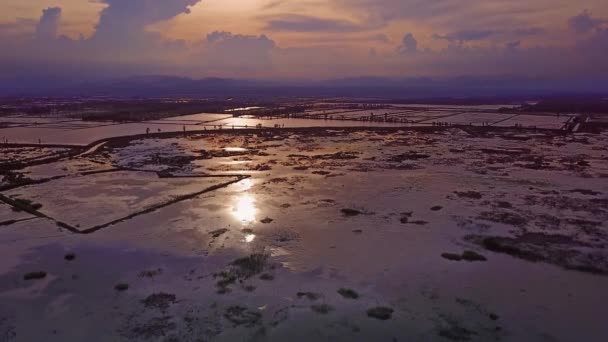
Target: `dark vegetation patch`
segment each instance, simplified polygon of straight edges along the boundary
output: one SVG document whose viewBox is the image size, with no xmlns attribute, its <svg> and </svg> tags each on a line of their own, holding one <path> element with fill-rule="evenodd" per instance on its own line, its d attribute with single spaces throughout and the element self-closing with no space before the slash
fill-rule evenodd
<svg viewBox="0 0 608 342">
<path fill-rule="evenodd" d="M 458 197 L 463 198 L 476 199 L 480 199 L 483 197 L 481 193 L 476 191 L 456 191 L 454 192 Z"/>
<path fill-rule="evenodd" d="M 559 210 L 566 210 L 586 212 L 603 217 L 608 217 L 607 213 L 608 209 L 608 198 L 576 198 L 564 196 L 544 196 L 542 197 L 529 195 L 525 197 L 525 203 L 528 205 L 540 205 Z"/>
<path fill-rule="evenodd" d="M 153 278 L 162 274 L 163 270 L 160 268 L 156 269 L 145 270 L 139 273 L 139 277 L 144 278 Z"/>
<path fill-rule="evenodd" d="M 510 203 L 506 201 L 496 201 L 495 203 L 496 207 L 504 209 L 512 209 L 513 207 L 514 206 Z"/>
<path fill-rule="evenodd" d="M 26 185 L 35 182 L 31 178 L 27 177 L 24 173 L 14 171 L 6 170 L 0 170 L 0 175 L 2 175 L 2 180 L 1 178 L 0 184 L 3 183 L 10 186 L 17 186 Z"/>
<path fill-rule="evenodd" d="M 480 254 L 473 251 L 466 251 L 461 254 L 451 253 L 444 253 L 440 256 L 448 260 L 455 261 L 466 261 L 470 262 L 483 261 L 487 261 L 487 258 Z"/>
<path fill-rule="evenodd" d="M 483 236 L 474 235 L 466 236 L 466 240 L 474 242 L 490 251 L 509 255 L 514 257 L 532 262 L 544 262 L 556 265 L 566 269 L 597 274 L 608 275 L 608 254 L 603 245 L 601 244 L 594 245 L 576 240 L 574 237 L 556 234 L 534 233 L 525 233 L 515 237 Z"/>
<path fill-rule="evenodd" d="M 380 320 L 387 320 L 391 318 L 394 311 L 394 309 L 386 307 L 381 306 L 377 307 L 371 308 L 366 311 L 367 316 Z"/>
<path fill-rule="evenodd" d="M 317 300 L 323 296 L 319 294 L 312 292 L 299 292 L 296 294 L 299 299 L 305 298 L 309 300 L 313 301 Z"/>
<path fill-rule="evenodd" d="M 409 222 L 411 224 L 417 225 L 421 225 L 423 226 L 428 224 L 428 222 L 423 220 L 417 220 Z"/>
<path fill-rule="evenodd" d="M 177 328 L 177 325 L 171 321 L 171 316 L 164 316 L 162 317 L 158 317 L 152 318 L 146 322 L 140 325 L 138 325 L 132 328 L 124 334 L 127 338 L 131 340 L 136 339 L 151 340 L 156 339 L 167 336 L 169 333 Z"/>
<path fill-rule="evenodd" d="M 456 302 L 459 304 L 464 306 L 488 318 L 493 321 L 499 320 L 499 316 L 493 312 L 489 311 L 485 307 L 478 303 L 476 303 L 471 300 L 466 299 L 462 298 L 456 298 Z"/>
<path fill-rule="evenodd" d="M 592 190 L 584 189 L 574 189 L 569 192 L 576 193 L 577 193 L 590 196 L 598 196 L 602 194 L 601 192 L 597 192 Z"/>
<path fill-rule="evenodd" d="M 247 285 L 243 286 L 243 289 L 247 292 L 254 292 L 256 289 L 256 287 L 252 285 Z"/>
<path fill-rule="evenodd" d="M 334 309 L 332 306 L 331 306 L 327 304 L 320 304 L 318 305 L 312 305 L 311 308 L 314 312 L 321 314 L 327 314 L 335 310 Z"/>
<path fill-rule="evenodd" d="M 340 151 L 340 152 L 329 154 L 316 155 L 312 157 L 312 159 L 323 160 L 348 160 L 357 159 L 359 154 L 358 152 L 346 152 Z"/>
<path fill-rule="evenodd" d="M 413 216 L 413 212 L 403 212 L 402 214 L 401 212 L 400 222 L 403 224 L 407 224 L 409 223 L 409 219 Z"/>
<path fill-rule="evenodd" d="M 231 306 L 226 309 L 224 314 L 224 318 L 231 322 L 235 327 L 240 326 L 244 326 L 248 328 L 254 327 L 261 322 L 262 318 L 262 314 L 256 311 L 251 310 L 245 307 L 240 306 Z"/>
<path fill-rule="evenodd" d="M 445 259 L 453 261 L 460 261 L 462 260 L 462 256 L 460 254 L 450 253 L 444 253 L 440 255 Z"/>
<path fill-rule="evenodd" d="M 120 284 L 116 284 L 114 288 L 115 288 L 116 291 L 125 291 L 129 289 L 129 285 L 125 283 L 118 283 Z"/>
<path fill-rule="evenodd" d="M 268 254 L 258 253 L 246 257 L 240 258 L 232 262 L 231 265 L 233 266 L 240 277 L 248 278 L 253 276 L 263 271 L 266 265 L 268 258 Z"/>
<path fill-rule="evenodd" d="M 396 155 L 391 157 L 386 160 L 389 162 L 393 162 L 400 163 L 406 161 L 408 161 L 426 159 L 432 157 L 428 154 L 412 151 Z"/>
<path fill-rule="evenodd" d="M 213 238 L 217 238 L 228 232 L 229 230 L 225 228 L 221 228 L 223 229 L 219 229 L 212 231 L 209 233 L 212 237 Z"/>
<path fill-rule="evenodd" d="M 240 258 L 232 262 L 227 268 L 227 269 L 213 275 L 217 279 L 216 286 L 218 289 L 218 293 L 226 293 L 230 291 L 229 286 L 239 281 L 243 281 L 263 272 L 267 265 L 268 255 L 264 253 L 257 253 L 246 257 Z"/>
<path fill-rule="evenodd" d="M 10 200 L 13 202 L 11 204 L 13 205 L 12 210 L 16 212 L 26 211 L 27 212 L 37 211 L 41 209 L 43 205 L 39 203 L 36 203 L 31 200 L 27 199 L 14 198 Z"/>
<path fill-rule="evenodd" d="M 176 297 L 174 294 L 170 294 L 161 292 L 147 296 L 142 302 L 146 308 L 153 309 L 157 309 L 164 310 L 168 309 L 170 305 L 176 303 Z"/>
<path fill-rule="evenodd" d="M 343 297 L 349 299 L 357 299 L 359 298 L 359 294 L 355 291 L 351 289 L 347 288 L 340 288 L 337 292 Z"/>
<path fill-rule="evenodd" d="M 341 213 L 345 216 L 351 217 L 353 216 L 357 216 L 362 214 L 364 213 L 360 211 L 355 209 L 347 208 L 343 208 L 342 210 L 341 208 Z"/>
<path fill-rule="evenodd" d="M 428 223 L 427 221 L 421 220 L 409 220 L 412 218 L 413 214 L 413 212 L 403 212 L 405 213 L 401 213 L 400 222 L 403 224 L 425 225 L 429 224 Z"/>
<path fill-rule="evenodd" d="M 468 329 L 455 320 L 445 317 L 444 318 L 445 323 L 444 326 L 439 328 L 437 332 L 439 336 L 449 340 L 454 341 L 461 342 L 470 341 L 477 333 Z"/>
<path fill-rule="evenodd" d="M 510 148 L 512 149 L 504 148 L 485 148 L 481 149 L 481 151 L 486 154 L 494 154 L 505 155 L 518 156 L 528 154 L 532 152 L 530 149 L 524 148 Z"/>
<path fill-rule="evenodd" d="M 476 252 L 468 250 L 468 251 L 463 252 L 462 257 L 463 260 L 471 262 L 480 261 L 487 261 L 487 258 L 484 256 Z"/>
<path fill-rule="evenodd" d="M 289 230 L 280 230 L 270 235 L 271 240 L 277 245 L 285 245 L 298 240 L 300 238 L 297 232 Z"/>
<path fill-rule="evenodd" d="M 265 273 L 260 276 L 260 279 L 266 281 L 270 281 L 274 280 L 274 276 L 273 275 L 268 273 Z"/>
<path fill-rule="evenodd" d="M 16 339 L 17 335 L 14 319 L 15 318 L 9 317 L 0 317 L 0 341 L 7 342 L 12 341 Z"/>
<path fill-rule="evenodd" d="M 528 219 L 515 213 L 504 211 L 487 211 L 481 213 L 477 218 L 481 220 L 487 221 L 520 227 L 527 225 Z"/>
<path fill-rule="evenodd" d="M 37 271 L 33 272 L 30 272 L 25 274 L 23 278 L 25 280 L 37 280 L 45 278 L 47 275 L 47 273 L 43 271 Z"/>
</svg>

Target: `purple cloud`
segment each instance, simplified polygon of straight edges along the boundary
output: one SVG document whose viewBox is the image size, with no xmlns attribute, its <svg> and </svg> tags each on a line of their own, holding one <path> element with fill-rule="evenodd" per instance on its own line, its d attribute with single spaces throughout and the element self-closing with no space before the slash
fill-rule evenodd
<svg viewBox="0 0 608 342">
<path fill-rule="evenodd" d="M 581 13 L 573 17 L 569 21 L 569 25 L 571 29 L 578 33 L 587 33 L 594 30 L 599 29 L 607 20 L 601 20 L 592 18 L 592 14 L 589 10 L 585 10 Z"/>
<path fill-rule="evenodd" d="M 36 27 L 36 38 L 48 40 L 53 39 L 57 37 L 62 11 L 62 9 L 58 7 L 49 7 L 51 8 L 44 9 L 41 17 Z"/>
<path fill-rule="evenodd" d="M 411 53 L 415 53 L 416 52 L 418 47 L 418 43 L 417 41 L 411 33 L 407 33 L 403 38 L 402 40 L 402 44 L 398 47 L 398 51 L 403 54 Z"/>
</svg>

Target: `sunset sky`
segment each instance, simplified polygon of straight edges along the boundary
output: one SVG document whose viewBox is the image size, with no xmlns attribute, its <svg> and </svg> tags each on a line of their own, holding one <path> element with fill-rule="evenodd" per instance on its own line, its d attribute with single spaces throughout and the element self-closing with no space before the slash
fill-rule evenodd
<svg viewBox="0 0 608 342">
<path fill-rule="evenodd" d="M 531 76 L 565 78 L 573 76 L 608 77 L 608 0 L 326 0 L 48 0 L 3 0 L 0 9 L 0 70 L 5 77 L 30 77 L 35 74 L 57 74 L 90 77 L 154 74 L 195 77 L 217 77 L 275 79 L 324 79 L 366 76 L 400 77 L 507 76 Z"/>
</svg>

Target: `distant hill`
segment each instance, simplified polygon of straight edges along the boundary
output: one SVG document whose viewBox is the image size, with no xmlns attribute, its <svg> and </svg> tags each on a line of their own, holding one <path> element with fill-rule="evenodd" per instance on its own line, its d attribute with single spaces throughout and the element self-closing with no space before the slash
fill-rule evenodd
<svg viewBox="0 0 608 342">
<path fill-rule="evenodd" d="M 597 81 L 577 80 L 559 81 L 497 77 L 463 77 L 438 79 L 426 78 L 398 78 L 364 77 L 316 81 L 251 80 L 216 78 L 193 79 L 185 77 L 163 76 L 137 76 L 123 78 L 82 80 L 71 78 L 54 77 L 47 79 L 0 79 L 0 96 L 65 96 L 166 97 L 186 96 L 195 97 L 254 97 L 258 98 L 283 97 L 356 97 L 406 99 L 443 98 L 510 98 L 533 99 L 537 97 L 590 94 L 608 96 L 608 81 Z"/>
</svg>

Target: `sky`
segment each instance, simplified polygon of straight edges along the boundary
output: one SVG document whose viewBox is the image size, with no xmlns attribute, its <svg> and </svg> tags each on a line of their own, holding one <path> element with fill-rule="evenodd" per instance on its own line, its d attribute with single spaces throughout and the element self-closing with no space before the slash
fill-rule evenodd
<svg viewBox="0 0 608 342">
<path fill-rule="evenodd" d="M 196 78 L 217 77 L 248 79 L 310 80 L 363 77 L 413 78 L 418 77 L 530 77 L 565 80 L 571 78 L 608 79 L 608 0 L 380 0 L 217 0 L 3 0 L 0 6 L 0 78 L 31 79 L 38 77 L 70 77 L 74 80 L 141 75 L 172 75 Z"/>
</svg>

